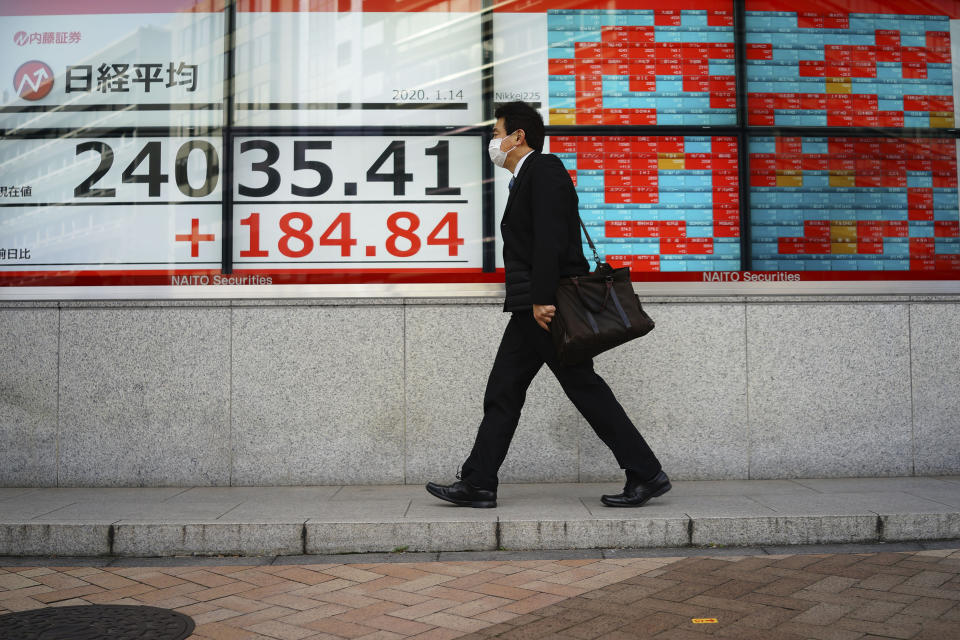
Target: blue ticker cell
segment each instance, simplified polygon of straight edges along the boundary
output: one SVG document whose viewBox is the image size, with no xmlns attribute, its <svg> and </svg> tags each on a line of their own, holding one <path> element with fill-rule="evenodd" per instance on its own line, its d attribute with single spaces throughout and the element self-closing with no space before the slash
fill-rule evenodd
<svg viewBox="0 0 960 640">
<path fill-rule="evenodd" d="M 960 239 L 956 238 L 937 238 L 935 241 L 935 254 L 941 255 L 945 254 L 949 255 L 954 254 L 960 254 Z"/>
<path fill-rule="evenodd" d="M 580 212 L 580 217 L 586 226 L 602 226 L 605 222 L 606 216 L 603 211 L 591 211 L 585 210 Z"/>
<path fill-rule="evenodd" d="M 934 221 L 956 221 L 959 219 L 957 208 L 949 209 L 940 209 L 934 208 Z"/>
<path fill-rule="evenodd" d="M 656 255 L 660 253 L 660 249 L 659 240 L 649 240 L 641 242 L 635 239 L 632 250 L 635 255 Z"/>
<path fill-rule="evenodd" d="M 775 138 L 771 137 L 757 137 L 751 139 L 749 145 L 749 150 L 751 154 L 771 154 L 776 152 L 776 145 Z M 804 148 L 804 152 L 807 153 L 806 148 Z"/>
<path fill-rule="evenodd" d="M 709 74 L 712 75 L 731 76 L 735 75 L 735 65 L 726 61 L 721 62 L 714 60 L 709 60 Z"/>
<path fill-rule="evenodd" d="M 907 175 L 907 184 L 908 188 L 933 188 L 933 180 L 932 175 Z"/>
<path fill-rule="evenodd" d="M 688 222 L 685 228 L 687 237 L 692 238 L 701 238 L 712 237 L 714 234 L 714 229 L 712 224 L 692 224 Z"/>
<path fill-rule="evenodd" d="M 897 241 L 900 240 L 908 240 L 906 239 L 895 238 L 897 239 L 885 239 L 883 245 L 883 257 L 909 257 L 910 251 L 910 246 L 908 242 Z"/>
<path fill-rule="evenodd" d="M 578 193 L 581 189 L 596 188 L 604 188 L 604 177 L 601 175 L 578 175 L 577 184 L 577 189 Z"/>
<path fill-rule="evenodd" d="M 926 37 L 923 35 L 901 35 L 901 47 L 926 47 Z"/>
<path fill-rule="evenodd" d="M 958 210 L 958 196 L 955 191 L 939 190 L 940 189 L 934 191 L 933 197 L 934 209 L 948 209 L 953 211 L 956 213 Z"/>
<path fill-rule="evenodd" d="M 739 238 L 732 239 L 726 238 L 721 238 L 719 239 L 715 239 L 713 244 L 715 256 L 727 258 L 731 257 L 735 257 L 739 258 L 740 252 L 740 242 Z M 722 240 L 733 240 L 733 242 L 722 242 Z"/>
<path fill-rule="evenodd" d="M 706 138 L 701 140 L 691 139 L 693 137 L 687 137 L 684 144 L 684 153 L 710 153 L 712 150 L 712 144 L 710 139 Z"/>
<path fill-rule="evenodd" d="M 775 260 L 753 260 L 753 271 L 773 271 L 778 270 L 778 262 Z"/>
<path fill-rule="evenodd" d="M 886 260 L 882 262 L 884 271 L 906 271 L 910 269 L 910 260 Z"/>
<path fill-rule="evenodd" d="M 713 270 L 720 271 L 735 271 L 740 269 L 740 263 L 739 259 L 729 259 L 713 260 Z"/>
</svg>

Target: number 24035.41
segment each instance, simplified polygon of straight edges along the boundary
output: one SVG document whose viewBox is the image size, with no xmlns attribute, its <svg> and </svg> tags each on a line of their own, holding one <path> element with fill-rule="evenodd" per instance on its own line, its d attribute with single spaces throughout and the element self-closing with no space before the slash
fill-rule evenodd
<svg viewBox="0 0 960 640">
<path fill-rule="evenodd" d="M 293 146 L 293 167 L 295 171 L 308 170 L 316 173 L 316 184 L 309 186 L 291 183 L 290 190 L 293 195 L 304 197 L 317 197 L 327 192 L 333 184 L 333 170 L 328 164 L 314 159 L 307 159 L 307 152 L 311 150 L 332 150 L 332 141 L 318 140 L 295 140 Z M 371 182 L 383 182 L 392 183 L 394 196 L 405 195 L 406 183 L 414 180 L 413 174 L 406 171 L 406 145 L 404 140 L 390 141 L 387 147 L 366 171 L 366 181 Z M 258 139 L 243 141 L 240 145 L 241 154 L 256 150 L 266 152 L 266 158 L 251 164 L 251 170 L 266 175 L 266 184 L 261 187 L 252 187 L 242 183 L 238 185 L 239 195 L 250 197 L 268 197 L 279 189 L 281 182 L 281 173 L 274 166 L 280 158 L 280 149 L 274 141 Z M 437 165 L 436 186 L 425 188 L 425 195 L 460 195 L 460 187 L 450 187 L 450 164 L 449 141 L 441 140 L 434 146 L 423 150 L 426 155 L 435 156 Z M 388 172 L 380 170 L 388 160 L 392 160 L 392 171 Z"/>
<path fill-rule="evenodd" d="M 330 246 L 339 247 L 341 257 L 350 257 L 352 248 L 359 243 L 351 234 L 351 212 L 341 212 L 316 239 L 309 233 L 315 222 L 309 214 L 302 212 L 290 212 L 282 216 L 279 221 L 281 235 L 277 248 L 282 255 L 288 258 L 301 258 L 310 254 L 315 247 Z M 391 214 L 385 221 L 389 234 L 384 247 L 390 255 L 401 258 L 412 257 L 420 251 L 423 242 L 416 232 L 420 225 L 420 217 L 411 212 L 401 211 Z M 427 235 L 426 245 L 447 246 L 449 256 L 457 256 L 460 247 L 466 241 L 458 235 L 458 212 L 448 212 Z M 241 225 L 248 227 L 249 238 L 248 249 L 240 250 L 240 257 L 269 257 L 269 252 L 260 246 L 260 213 L 252 213 L 239 221 Z"/>
</svg>

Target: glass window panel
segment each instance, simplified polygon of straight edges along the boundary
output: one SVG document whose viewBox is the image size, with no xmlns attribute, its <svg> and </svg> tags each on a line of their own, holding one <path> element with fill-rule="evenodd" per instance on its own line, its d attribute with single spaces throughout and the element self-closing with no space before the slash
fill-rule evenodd
<svg viewBox="0 0 960 640">
<path fill-rule="evenodd" d="M 562 160 L 574 181 L 579 199 L 581 217 L 602 259 L 616 266 L 628 266 L 642 279 L 657 279 L 656 274 L 684 272 L 727 271 L 740 269 L 740 241 L 737 156 L 737 146 L 735 137 L 679 136 L 569 136 L 550 136 L 547 147 Z M 497 206 L 501 211 L 506 199 L 506 171 L 498 177 Z M 592 261 L 592 253 L 584 238 L 584 254 Z"/>
<path fill-rule="evenodd" d="M 840 6 L 831 2 L 808 0 L 787 3 L 776 0 L 748 0 L 746 7 L 746 57 L 748 125 L 774 126 L 951 128 L 955 126 L 955 92 L 951 60 L 957 59 L 955 39 L 951 37 L 951 16 L 960 15 L 960 7 L 956 2 L 864 0 Z"/>
<path fill-rule="evenodd" d="M 675 9 L 637 9 L 636 3 L 598 2 L 575 2 L 563 4 L 540 2 L 498 6 L 494 13 L 495 101 L 523 100 L 541 105 L 548 125 L 731 125 L 736 123 L 736 100 L 732 2 L 728 0 L 695 0 Z"/>
<path fill-rule="evenodd" d="M 750 143 L 751 255 L 754 270 L 817 272 L 896 272 L 892 278 L 921 277 L 930 272 L 941 272 L 950 277 L 960 277 L 960 239 L 958 235 L 957 144 L 953 138 L 801 137 L 754 137 Z"/>
</svg>

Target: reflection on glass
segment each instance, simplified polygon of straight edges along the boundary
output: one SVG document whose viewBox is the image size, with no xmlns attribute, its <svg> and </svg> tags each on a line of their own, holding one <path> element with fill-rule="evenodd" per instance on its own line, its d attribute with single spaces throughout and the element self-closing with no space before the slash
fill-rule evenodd
<svg viewBox="0 0 960 640">
<path fill-rule="evenodd" d="M 481 16 L 478 3 L 431 3 L 430 11 L 419 5 L 406 7 L 401 3 L 354 3 L 354 10 L 339 10 L 337 2 L 317 2 L 285 5 L 247 0 L 238 4 L 236 42 L 235 125 L 454 125 L 477 124 L 481 119 Z"/>
</svg>

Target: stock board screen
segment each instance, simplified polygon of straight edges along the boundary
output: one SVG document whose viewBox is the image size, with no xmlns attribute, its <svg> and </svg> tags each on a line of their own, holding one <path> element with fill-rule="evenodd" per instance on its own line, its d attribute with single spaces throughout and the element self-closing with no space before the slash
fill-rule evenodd
<svg viewBox="0 0 960 640">
<path fill-rule="evenodd" d="M 0 72 L 5 77 L 0 108 L 0 285 L 15 287 L 97 285 L 499 283 L 503 279 L 498 220 L 507 199 L 508 171 L 485 169 L 491 117 L 498 104 L 521 99 L 538 108 L 548 128 L 546 150 L 559 156 L 574 180 L 582 218 L 602 257 L 644 281 L 717 281 L 717 274 L 770 273 L 770 280 L 960 280 L 956 105 L 960 2 L 944 0 L 817 2 L 810 0 L 747 0 L 738 14 L 731 0 L 648 1 L 520 0 L 484 8 L 479 0 L 362 2 L 251 0 L 50 1 L 11 0 L 0 5 Z M 801 128 L 785 136 L 777 127 Z"/>
</svg>

